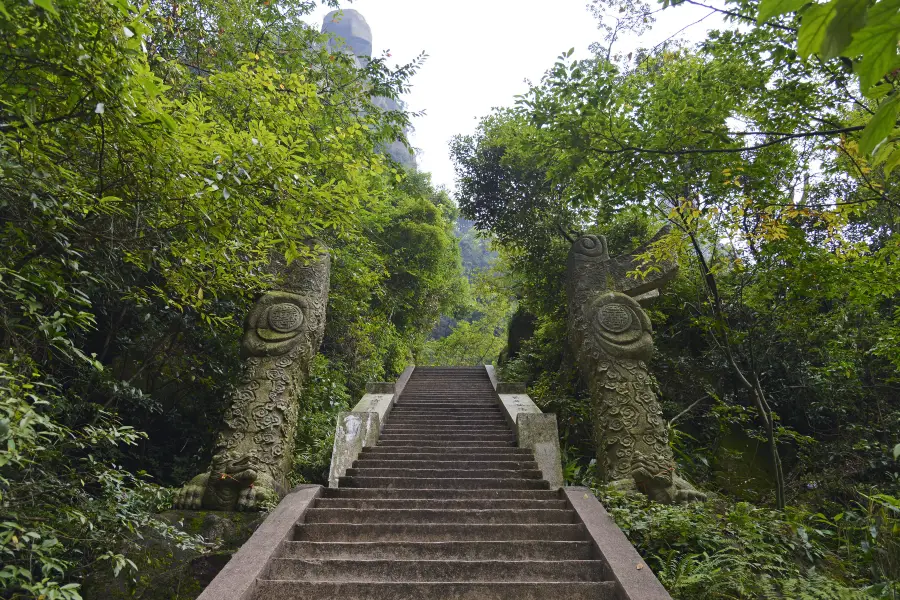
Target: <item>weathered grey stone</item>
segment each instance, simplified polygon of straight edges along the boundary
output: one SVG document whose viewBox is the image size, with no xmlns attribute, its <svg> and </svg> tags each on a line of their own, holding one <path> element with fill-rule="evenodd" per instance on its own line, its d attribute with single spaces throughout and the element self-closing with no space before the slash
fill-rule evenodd
<svg viewBox="0 0 900 600">
<path fill-rule="evenodd" d="M 583 487 L 564 487 L 566 496 L 582 522 L 596 550 L 607 564 L 606 577 L 615 581 L 617 589 L 616 600 L 672 600 L 670 596 L 589 488 Z"/>
<path fill-rule="evenodd" d="M 517 415 L 516 433 L 519 447 L 532 449 L 538 467 L 541 471 L 545 480 L 549 482 L 551 490 L 564 486 L 557 420 L 555 414 L 549 414 L 524 412 Z"/>
<path fill-rule="evenodd" d="M 526 384 L 519 382 L 499 382 L 496 386 L 496 390 L 498 394 L 526 394 Z"/>
<path fill-rule="evenodd" d="M 295 526 L 302 518 L 312 503 L 322 493 L 322 487 L 315 485 L 303 485 L 292 490 L 256 530 L 250 538 L 231 559 L 198 598 L 198 600 L 251 600 L 257 584 L 257 579 L 262 576 L 269 562 L 283 542 L 289 539 Z"/>
<path fill-rule="evenodd" d="M 568 333 L 581 373 L 588 385 L 592 397 L 594 438 L 600 472 L 608 480 L 633 480 L 638 489 L 656 501 L 667 502 L 692 500 L 703 496 L 681 480 L 674 479 L 675 465 L 660 407 L 652 387 L 647 365 L 653 351 L 651 322 L 638 301 L 647 301 L 659 293 L 656 289 L 675 276 L 678 266 L 672 261 L 659 263 L 643 280 L 628 274 L 639 266 L 637 255 L 646 251 L 643 247 L 633 254 L 610 259 L 604 236 L 587 235 L 577 240 L 571 248 L 567 264 Z"/>
<path fill-rule="evenodd" d="M 392 382 L 367 382 L 366 387 L 366 392 L 370 394 L 389 394 L 393 395 L 395 392 L 395 384 Z"/>
<path fill-rule="evenodd" d="M 358 11 L 351 9 L 343 9 L 330 12 L 324 18 L 321 31 L 334 37 L 327 43 L 331 49 L 352 54 L 358 66 L 363 67 L 372 56 L 373 48 L 373 38 L 371 29 L 363 16 Z M 404 141 L 398 139 L 388 143 L 381 144 L 378 150 L 388 154 L 396 162 L 409 169 L 417 169 L 415 155 Z M 397 100 L 383 96 L 373 96 L 371 99 L 372 105 L 385 112 L 398 112 L 404 110 L 404 106 Z M 404 135 L 409 132 L 404 129 Z"/>
<path fill-rule="evenodd" d="M 234 392 L 225 419 L 225 426 L 219 436 L 210 469 L 194 478 L 175 497 L 176 508 L 224 510 L 258 510 L 263 504 L 277 501 L 286 491 L 286 478 L 291 466 L 301 390 L 312 359 L 322 342 L 329 287 L 330 259 L 322 246 L 311 244 L 317 256 L 306 263 L 299 259 L 287 266 L 282 259 L 273 260 L 273 267 L 283 282 L 280 288 L 267 292 L 256 302 L 246 320 L 241 347 L 244 364 L 243 379 Z"/>
<path fill-rule="evenodd" d="M 378 412 L 342 412 L 338 414 L 329 477 L 329 487 L 337 487 L 339 478 L 343 477 L 364 448 L 373 446 L 377 443 L 380 430 L 380 422 Z"/>
</svg>

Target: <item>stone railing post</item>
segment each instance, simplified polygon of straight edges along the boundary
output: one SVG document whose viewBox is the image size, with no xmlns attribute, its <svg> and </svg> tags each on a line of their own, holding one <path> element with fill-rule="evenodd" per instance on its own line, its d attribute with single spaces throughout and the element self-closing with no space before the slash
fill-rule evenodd
<svg viewBox="0 0 900 600">
<path fill-rule="evenodd" d="M 351 411 L 338 413 L 329 478 L 329 487 L 334 488 L 338 486 L 339 477 L 343 477 L 364 448 L 374 446 L 377 442 L 382 427 L 395 402 L 402 392 L 414 369 L 412 365 L 406 368 L 396 382 L 369 382 L 366 386 L 366 393 Z"/>
<path fill-rule="evenodd" d="M 507 421 L 515 431 L 518 447 L 532 449 L 539 469 L 552 488 L 557 489 L 564 485 L 562 470 L 557 421 L 555 414 L 544 414 L 527 394 L 525 383 L 498 382 L 494 366 L 486 365 L 486 369 L 499 398 L 502 411 Z"/>
</svg>

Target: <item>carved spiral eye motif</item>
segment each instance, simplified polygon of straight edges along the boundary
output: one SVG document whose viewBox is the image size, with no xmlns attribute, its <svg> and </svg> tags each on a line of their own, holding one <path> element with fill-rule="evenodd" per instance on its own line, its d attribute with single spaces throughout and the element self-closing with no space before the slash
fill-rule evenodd
<svg viewBox="0 0 900 600">
<path fill-rule="evenodd" d="M 279 303 L 268 308 L 267 321 L 270 328 L 280 333 L 289 333 L 299 328 L 303 322 L 303 313 L 299 307 L 295 304 L 289 303 Z"/>
<path fill-rule="evenodd" d="M 293 293 L 278 291 L 273 291 L 265 294 L 254 306 L 248 316 L 243 343 L 244 349 L 249 355 L 264 356 L 284 356 L 305 339 L 304 334 L 310 326 L 309 315 L 309 306 L 305 298 Z M 291 365 L 294 359 L 288 357 L 284 357 L 276 363 L 280 368 L 276 378 L 269 372 L 265 373 L 271 381 L 285 378 L 283 369 Z"/>
<path fill-rule="evenodd" d="M 608 257 L 605 238 L 601 236 L 592 235 L 588 235 L 582 237 L 575 242 L 574 253 L 593 258 L 600 257 Z"/>
<path fill-rule="evenodd" d="M 595 298 L 589 309 L 590 313 L 589 321 L 594 340 L 604 351 L 615 357 L 643 359 L 649 357 L 652 352 L 651 324 L 648 317 L 635 300 L 620 292 L 610 292 Z M 614 382 L 613 370 L 607 373 L 607 379 Z"/>
</svg>

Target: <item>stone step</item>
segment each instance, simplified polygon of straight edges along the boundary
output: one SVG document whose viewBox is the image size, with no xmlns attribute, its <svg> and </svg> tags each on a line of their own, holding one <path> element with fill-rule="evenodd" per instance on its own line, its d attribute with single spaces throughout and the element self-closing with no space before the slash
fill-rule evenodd
<svg viewBox="0 0 900 600">
<path fill-rule="evenodd" d="M 379 443 L 383 441 L 470 441 L 474 442 L 483 441 L 506 441 L 514 439 L 514 434 L 508 431 L 503 433 L 489 433 L 467 432 L 461 431 L 452 433 L 435 433 L 433 434 L 425 432 L 409 433 L 382 433 L 379 438 Z"/>
<path fill-rule="evenodd" d="M 291 541 L 283 543 L 280 556 L 284 558 L 400 560 L 418 559 L 427 560 L 454 559 L 459 560 L 538 560 L 550 558 L 557 560 L 590 560 L 594 554 L 591 542 L 583 541 L 505 540 L 498 541 L 436 542 L 325 542 Z"/>
<path fill-rule="evenodd" d="M 475 510 L 505 509 L 510 510 L 537 509 L 551 509 L 564 510 L 568 509 L 566 501 L 561 500 L 471 499 L 444 500 L 438 499 L 355 499 L 333 498 L 318 498 L 315 504 L 315 508 L 334 508 L 407 510 L 414 509 Z"/>
<path fill-rule="evenodd" d="M 413 423 L 397 420 L 399 421 L 389 421 L 382 430 L 382 433 L 389 431 L 400 432 L 434 432 L 443 430 L 458 431 L 463 431 L 470 430 L 474 432 L 485 432 L 489 433 L 493 431 L 512 432 L 506 423 L 500 420 L 462 423 L 456 422 L 445 422 L 441 423 L 429 422 Z"/>
<path fill-rule="evenodd" d="M 364 460 L 373 459 L 396 460 L 474 461 L 531 461 L 535 459 L 531 452 L 514 452 L 521 449 L 514 447 L 466 448 L 451 450 L 444 448 L 433 448 L 428 451 L 421 451 L 401 446 L 387 447 L 377 447 L 365 449 L 360 455 L 360 459 Z"/>
<path fill-rule="evenodd" d="M 252 600 L 297 600 L 301 599 L 334 600 L 558 600 L 615 600 L 617 596 L 616 585 L 612 582 L 553 582 L 531 583 L 505 582 L 475 582 L 471 583 L 437 582 L 314 582 L 259 580 Z"/>
<path fill-rule="evenodd" d="M 298 541 L 331 541 L 338 542 L 361 541 L 458 541 L 551 540 L 573 541 L 587 539 L 582 524 L 499 524 L 381 523 L 350 524 L 346 523 L 309 523 L 295 526 L 293 540 Z"/>
<path fill-rule="evenodd" d="M 514 443 L 513 439 L 505 441 L 497 440 L 473 440 L 469 441 L 453 440 L 435 440 L 427 439 L 391 439 L 379 440 L 378 447 L 411 447 L 423 449 L 430 448 L 471 448 L 494 447 L 513 447 Z"/>
<path fill-rule="evenodd" d="M 353 463 L 353 468 L 359 469 L 382 468 L 436 469 L 489 469 L 518 470 L 523 469 L 534 470 L 538 469 L 537 463 L 533 461 L 524 461 L 519 462 L 508 460 L 485 460 L 481 461 L 465 460 L 391 460 L 362 458 L 357 460 Z"/>
<path fill-rule="evenodd" d="M 475 560 L 352 560 L 340 559 L 332 560 L 279 558 L 271 562 L 265 580 L 294 580 L 332 582 L 549 582 L 600 581 L 603 567 L 601 561 L 570 561 L 548 560 L 529 561 Z"/>
<path fill-rule="evenodd" d="M 425 489 L 532 489 L 537 490 L 550 488 L 547 481 L 540 479 L 534 479 L 462 478 L 425 478 L 403 477 L 378 477 L 355 476 L 338 478 L 338 487 Z"/>
<path fill-rule="evenodd" d="M 483 479 L 489 478 L 502 479 L 542 479 L 542 471 L 535 469 L 513 469 L 509 470 L 495 469 L 423 469 L 401 468 L 351 468 L 346 470 L 346 476 L 351 477 L 419 478 L 440 479 L 472 478 Z"/>
<path fill-rule="evenodd" d="M 360 499 L 401 499 L 405 500 L 414 499 L 465 500 L 477 499 L 482 500 L 504 500 L 508 499 L 523 500 L 559 500 L 563 498 L 558 490 L 510 489 L 461 489 L 383 488 L 324 488 L 323 493 L 325 498 Z"/>
<path fill-rule="evenodd" d="M 421 425 L 458 425 L 462 426 L 469 425 L 500 425 L 507 427 L 506 419 L 499 415 L 495 417 L 484 417 L 479 419 L 468 417 L 449 417 L 445 418 L 433 417 L 399 417 L 395 415 L 391 415 L 387 422 L 393 425 L 416 426 Z"/>
<path fill-rule="evenodd" d="M 492 524 L 529 524 L 556 523 L 569 524 L 575 522 L 575 512 L 568 509 L 488 509 L 484 510 L 460 509 L 438 509 L 428 508 L 406 509 L 394 508 L 378 509 L 322 508 L 315 507 L 308 510 L 305 516 L 305 523 L 438 523 L 465 524 L 473 523 Z"/>
</svg>

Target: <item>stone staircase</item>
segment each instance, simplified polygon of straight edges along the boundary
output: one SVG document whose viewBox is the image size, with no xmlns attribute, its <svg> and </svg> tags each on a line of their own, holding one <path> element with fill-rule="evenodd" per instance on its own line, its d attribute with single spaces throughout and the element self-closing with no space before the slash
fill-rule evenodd
<svg viewBox="0 0 900 600">
<path fill-rule="evenodd" d="M 605 561 L 598 560 L 583 525 L 561 491 L 549 489 L 529 450 L 517 448 L 515 436 L 500 412 L 497 396 L 483 368 L 421 368 L 416 368 L 386 421 L 376 447 L 365 448 L 336 488 L 326 488 L 275 555 L 255 587 L 254 600 L 318 599 L 367 600 L 434 599 L 475 600 L 489 599 L 532 600 L 558 598 L 603 600 L 617 598 L 615 582 L 606 580 Z"/>
</svg>

